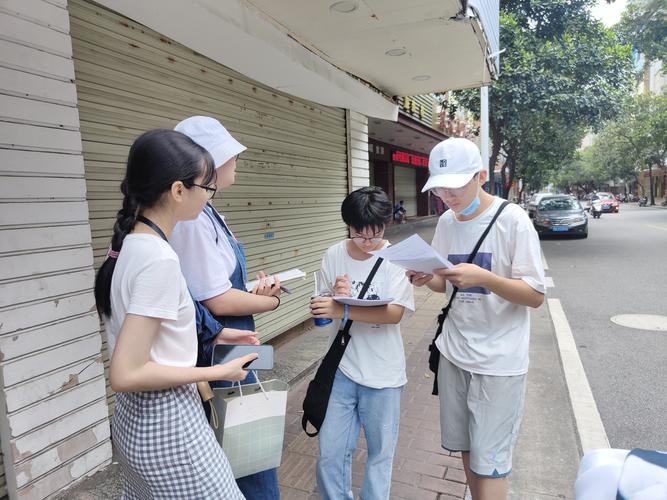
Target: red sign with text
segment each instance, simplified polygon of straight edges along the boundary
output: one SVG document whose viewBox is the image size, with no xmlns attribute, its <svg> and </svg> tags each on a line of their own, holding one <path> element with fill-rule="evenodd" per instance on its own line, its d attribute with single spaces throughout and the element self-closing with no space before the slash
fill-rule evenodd
<svg viewBox="0 0 667 500">
<path fill-rule="evenodd" d="M 392 151 L 392 161 L 394 162 L 408 164 L 413 166 L 422 167 L 428 167 L 428 157 L 411 153 L 405 151 L 397 150 Z"/>
</svg>

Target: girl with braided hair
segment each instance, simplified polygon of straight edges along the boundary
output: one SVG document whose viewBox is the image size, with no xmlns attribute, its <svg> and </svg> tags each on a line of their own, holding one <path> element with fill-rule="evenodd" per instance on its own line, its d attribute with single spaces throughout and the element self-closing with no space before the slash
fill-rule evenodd
<svg viewBox="0 0 667 500">
<path fill-rule="evenodd" d="M 209 498 L 243 499 L 226 458 L 205 418 L 195 383 L 199 381 L 225 380 L 236 381 L 247 377 L 243 365 L 256 358 L 254 353 L 222 365 L 196 368 L 197 342 L 194 305 L 180 270 L 179 259 L 167 241 L 177 222 L 196 218 L 216 190 L 214 165 L 209 153 L 182 133 L 159 129 L 143 133 L 131 146 L 121 190 L 124 196 L 123 205 L 117 216 L 110 248 L 95 281 L 95 296 L 99 312 L 104 317 L 111 355 L 110 382 L 117 394 L 113 426 L 113 436 L 125 477 L 124 499 Z"/>
</svg>

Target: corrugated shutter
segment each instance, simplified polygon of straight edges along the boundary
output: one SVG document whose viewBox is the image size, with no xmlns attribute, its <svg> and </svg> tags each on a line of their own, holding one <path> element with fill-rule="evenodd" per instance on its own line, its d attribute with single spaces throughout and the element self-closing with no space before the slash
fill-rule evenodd
<svg viewBox="0 0 667 500">
<path fill-rule="evenodd" d="M 75 0 L 70 2 L 71 27 L 89 206 L 96 268 L 100 265 L 110 240 L 115 213 L 120 206 L 119 187 L 129 146 L 135 137 L 145 130 L 158 127 L 172 127 L 180 120 L 190 115 L 201 114 L 218 117 L 237 139 L 248 147 L 238 162 L 236 185 L 216 196 L 215 205 L 225 213 L 236 236 L 246 244 L 250 274 L 262 269 L 271 273 L 298 267 L 309 273 L 317 269 L 324 249 L 347 235 L 339 214 L 340 204 L 347 192 L 347 153 L 345 116 L 344 111 L 297 99 L 261 85 L 160 35 L 137 23 L 89 2 Z M 309 318 L 306 299 L 312 294 L 309 280 L 289 286 L 295 293 L 284 297 L 280 311 L 258 316 L 257 328 L 264 341 Z"/>
<path fill-rule="evenodd" d="M 408 217 L 413 217 L 417 215 L 416 172 L 414 168 L 395 166 L 394 169 L 394 178 L 395 200 L 396 204 L 400 200 L 404 200 L 404 205 Z"/>
</svg>

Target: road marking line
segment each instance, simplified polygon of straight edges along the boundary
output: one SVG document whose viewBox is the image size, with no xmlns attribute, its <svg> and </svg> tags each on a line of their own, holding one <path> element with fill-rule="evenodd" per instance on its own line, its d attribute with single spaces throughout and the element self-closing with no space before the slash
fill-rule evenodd
<svg viewBox="0 0 667 500">
<path fill-rule="evenodd" d="M 544 283 L 546 288 L 551 288 L 555 287 L 555 285 L 552 277 L 548 277 L 548 276 L 543 279 L 545 279 Z"/>
<path fill-rule="evenodd" d="M 658 226 L 649 224 L 644 224 L 648 227 L 650 227 L 662 230 L 667 231 L 667 227 Z"/>
<path fill-rule="evenodd" d="M 610 447 L 609 442 L 582 363 L 580 359 L 574 338 L 563 309 L 559 299 L 548 299 L 548 305 L 555 331 L 561 359 L 581 446 L 583 454 L 594 449 Z"/>
<path fill-rule="evenodd" d="M 544 254 L 541 248 L 541 257 L 543 265 L 543 267 L 545 271 L 549 269 L 549 267 Z"/>
</svg>

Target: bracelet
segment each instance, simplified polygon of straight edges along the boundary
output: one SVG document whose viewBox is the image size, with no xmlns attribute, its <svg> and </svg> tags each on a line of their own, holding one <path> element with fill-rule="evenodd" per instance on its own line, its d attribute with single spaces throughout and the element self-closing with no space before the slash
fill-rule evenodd
<svg viewBox="0 0 667 500">
<path fill-rule="evenodd" d="M 349 308 L 348 304 L 344 304 L 344 312 L 343 323 L 346 323 L 348 320 L 348 316 Z"/>
<path fill-rule="evenodd" d="M 278 301 L 278 302 L 274 308 L 271 310 L 273 311 L 277 309 L 281 304 L 281 300 L 279 296 L 274 295 L 273 297 L 277 299 Z"/>
</svg>

